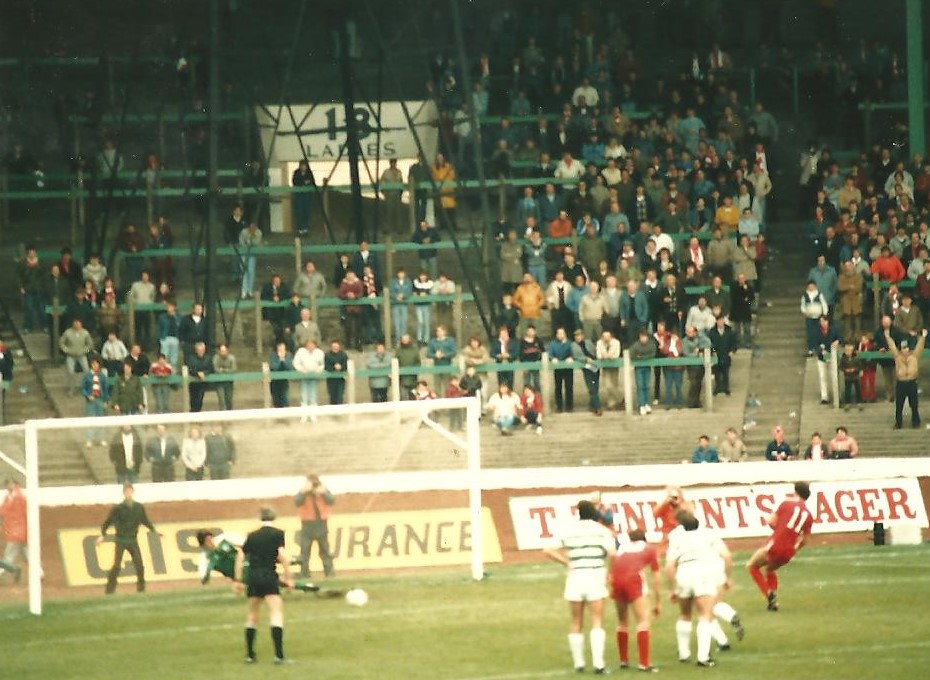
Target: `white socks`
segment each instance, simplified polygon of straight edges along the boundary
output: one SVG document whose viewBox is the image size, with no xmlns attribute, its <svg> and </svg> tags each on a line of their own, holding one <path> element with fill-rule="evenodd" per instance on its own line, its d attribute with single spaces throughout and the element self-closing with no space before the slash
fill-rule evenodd
<svg viewBox="0 0 930 680">
<path fill-rule="evenodd" d="M 571 654 L 574 668 L 584 668 L 585 664 L 584 645 L 584 637 L 583 633 L 568 633 L 568 639 L 569 647 Z"/>
<path fill-rule="evenodd" d="M 606 634 L 603 628 L 592 628 L 589 632 L 590 644 L 592 656 L 592 664 L 595 669 L 601 669 L 605 668 L 605 650 Z"/>
<path fill-rule="evenodd" d="M 709 623 L 711 630 L 711 634 L 713 641 L 717 643 L 718 646 L 724 646 L 728 645 L 728 639 L 717 619 L 712 619 Z"/>
<path fill-rule="evenodd" d="M 692 621 L 688 621 L 678 620 L 675 627 L 678 650 L 678 656 L 679 660 L 685 660 L 689 659 L 691 655 L 690 650 L 690 642 L 692 627 Z"/>
<path fill-rule="evenodd" d="M 713 615 L 718 618 L 723 620 L 728 623 L 735 617 L 737 613 L 735 609 L 727 603 L 722 601 L 715 604 L 713 608 Z"/>
<path fill-rule="evenodd" d="M 711 622 L 703 620 L 699 620 L 697 624 L 697 661 L 704 663 L 708 662 L 710 658 L 710 653 L 712 637 L 712 627 Z"/>
</svg>

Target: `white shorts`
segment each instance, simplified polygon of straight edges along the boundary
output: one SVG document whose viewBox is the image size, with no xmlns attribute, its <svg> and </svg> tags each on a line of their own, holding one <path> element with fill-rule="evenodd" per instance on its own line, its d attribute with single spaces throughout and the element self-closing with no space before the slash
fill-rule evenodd
<svg viewBox="0 0 930 680">
<path fill-rule="evenodd" d="M 675 594 L 678 598 L 685 599 L 706 596 L 716 596 L 718 592 L 718 584 L 720 580 L 720 570 L 708 568 L 708 565 L 699 565 L 691 566 L 687 564 L 677 569 Z"/>
<path fill-rule="evenodd" d="M 601 600 L 608 597 L 608 591 L 606 581 L 606 569 L 579 569 L 570 571 L 566 578 L 564 593 L 564 599 L 571 602 L 587 602 Z"/>
</svg>

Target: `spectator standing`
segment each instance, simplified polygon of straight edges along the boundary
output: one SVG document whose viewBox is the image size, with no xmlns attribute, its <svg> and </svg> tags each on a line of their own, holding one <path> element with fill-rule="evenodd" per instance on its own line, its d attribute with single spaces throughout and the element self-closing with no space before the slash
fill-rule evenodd
<svg viewBox="0 0 930 680">
<path fill-rule="evenodd" d="M 301 190 L 291 194 L 293 204 L 295 229 L 300 236 L 306 235 L 309 231 L 311 224 L 311 218 L 312 194 L 309 189 L 315 185 L 313 174 L 306 160 L 301 160 L 297 168 L 292 175 L 292 186 Z"/>
<path fill-rule="evenodd" d="M 236 357 L 230 351 L 228 345 L 221 343 L 212 358 L 212 366 L 214 374 L 231 374 L 236 373 L 238 369 Z M 234 382 L 231 380 L 213 383 L 216 390 L 219 403 L 220 410 L 233 410 L 233 404 Z"/>
<path fill-rule="evenodd" d="M 236 460 L 236 450 L 235 443 L 231 435 L 224 431 L 222 423 L 212 423 L 209 434 L 205 437 L 206 453 L 206 463 L 211 480 L 230 478 L 231 468 Z"/>
<path fill-rule="evenodd" d="M 353 271 L 349 271 L 339 286 L 338 296 L 341 300 L 351 303 L 341 307 L 345 320 L 346 345 L 360 352 L 362 344 L 362 308 L 356 301 L 363 297 L 364 291 L 362 282 Z"/>
<path fill-rule="evenodd" d="M 394 345 L 399 344 L 401 336 L 407 334 L 408 320 L 408 305 L 413 292 L 413 285 L 403 268 L 399 268 L 394 278 L 389 285 L 389 292 L 391 301 L 392 332 Z"/>
<path fill-rule="evenodd" d="M 18 279 L 24 306 L 23 332 L 45 331 L 45 321 L 43 293 L 45 284 L 46 272 L 45 268 L 41 265 L 34 246 L 28 246 L 25 258 L 18 264 Z"/>
<path fill-rule="evenodd" d="M 902 429 L 904 403 L 907 402 L 911 412 L 911 421 L 912 427 L 916 428 L 920 426 L 918 379 L 919 375 L 919 363 L 925 344 L 928 331 L 924 328 L 912 352 L 909 341 L 905 340 L 897 347 L 888 329 L 885 329 L 884 333 L 887 345 L 894 359 L 894 368 L 897 381 L 895 389 L 895 422 L 894 429 Z"/>
<path fill-rule="evenodd" d="M 419 349 L 408 333 L 401 336 L 396 355 L 400 371 L 399 377 L 401 397 L 403 399 L 409 399 L 410 395 L 416 386 L 417 378 L 416 373 L 407 372 L 403 369 L 415 369 L 421 365 L 421 358 Z M 488 351 L 485 349 L 485 356 Z"/>
<path fill-rule="evenodd" d="M 393 185 L 388 188 L 382 188 L 382 193 L 384 197 L 385 214 L 384 219 L 384 230 L 388 233 L 409 233 L 410 225 L 404 227 L 402 196 L 403 175 L 398 167 L 396 158 L 389 158 L 389 167 L 385 169 L 380 178 L 380 185 Z"/>
<path fill-rule="evenodd" d="M 205 343 L 199 342 L 194 345 L 194 351 L 185 361 L 188 370 L 189 380 L 188 392 L 190 411 L 195 413 L 202 411 L 204 396 L 208 387 L 206 379 L 213 371 L 212 357 L 207 356 Z"/>
<path fill-rule="evenodd" d="M 837 280 L 837 287 L 839 298 L 837 311 L 843 320 L 844 330 L 843 336 L 846 341 L 852 341 L 859 337 L 861 330 L 861 317 L 863 310 L 863 293 L 864 281 L 861 275 L 855 270 L 854 265 L 851 261 L 845 261 L 842 266 L 842 271 Z"/>
<path fill-rule="evenodd" d="M 198 481 L 203 480 L 207 456 L 206 443 L 202 435 L 202 431 L 199 426 L 191 426 L 188 431 L 188 435 L 182 440 L 181 449 L 181 460 L 185 469 L 185 481 Z"/>
<path fill-rule="evenodd" d="M 273 333 L 274 341 L 278 342 L 284 338 L 284 328 L 287 323 L 287 309 L 278 305 L 286 301 L 290 294 L 289 290 L 278 273 L 273 273 L 269 282 L 263 285 L 260 294 L 261 301 L 276 306 L 262 306 L 262 318 L 270 322 Z M 182 343 L 184 342 L 183 333 L 183 321 L 182 324 Z"/>
<path fill-rule="evenodd" d="M 822 316 L 819 321 L 816 339 L 816 356 L 821 399 L 821 404 L 828 405 L 830 397 L 831 375 L 830 377 L 832 351 L 838 346 L 841 337 L 827 316 Z"/>
<path fill-rule="evenodd" d="M 150 305 L 155 303 L 156 288 L 152 282 L 148 271 L 142 270 L 139 279 L 133 282 L 130 288 L 129 295 L 135 305 Z M 141 310 L 134 313 L 136 340 L 143 344 L 151 343 L 152 315 L 152 310 Z"/>
<path fill-rule="evenodd" d="M 164 354 L 175 372 L 178 372 L 178 367 L 180 343 L 179 334 L 180 324 L 180 320 L 177 315 L 176 305 L 172 302 L 167 302 L 165 313 L 158 318 L 158 337 L 161 354 Z"/>
<path fill-rule="evenodd" d="M 293 370 L 300 372 L 306 376 L 299 381 L 300 406 L 305 407 L 318 406 L 318 380 L 324 369 L 326 362 L 325 354 L 319 347 L 317 341 L 312 338 L 307 338 L 306 342 L 295 352 L 293 359 Z M 311 416 L 311 420 L 316 421 L 316 416 Z M 301 422 L 306 422 L 306 417 L 303 417 Z"/>
<path fill-rule="evenodd" d="M 330 346 L 330 350 L 324 354 L 324 366 L 326 374 L 345 374 L 347 370 L 348 357 L 338 341 L 333 341 Z M 326 379 L 329 404 L 336 405 L 344 403 L 345 383 L 345 379 L 344 375 L 328 375 Z"/>
<path fill-rule="evenodd" d="M 696 327 L 689 325 L 686 329 L 686 334 L 682 342 L 684 357 L 703 357 L 704 351 L 712 348 L 711 344 L 706 335 L 699 333 Z M 701 390 L 705 374 L 704 363 L 696 365 L 689 365 L 686 370 L 689 381 L 689 385 L 687 407 L 692 408 L 701 408 Z"/>
<path fill-rule="evenodd" d="M 270 387 L 273 408 L 285 408 L 289 406 L 289 395 L 290 381 L 287 377 L 275 378 L 273 374 L 293 371 L 293 358 L 284 342 L 278 342 L 269 359 L 269 369 L 272 375 Z"/>
<path fill-rule="evenodd" d="M 807 356 L 813 356 L 819 344 L 819 333 L 820 319 L 829 313 L 829 306 L 825 297 L 821 294 L 813 280 L 808 280 L 806 289 L 802 297 L 800 308 L 805 320 L 807 351 Z"/>
<path fill-rule="evenodd" d="M 156 429 L 156 434 L 145 443 L 144 456 L 151 466 L 152 482 L 175 482 L 175 463 L 180 457 L 180 449 L 174 437 L 168 433 L 165 424 L 157 424 Z"/>
<path fill-rule="evenodd" d="M 59 348 L 65 356 L 66 368 L 68 378 L 67 382 L 70 395 L 74 393 L 77 382 L 74 378 L 75 373 L 85 373 L 89 370 L 88 357 L 93 348 L 93 340 L 90 334 L 84 327 L 80 318 L 74 318 L 71 323 L 71 328 L 65 330 L 59 340 Z"/>
<path fill-rule="evenodd" d="M 739 274 L 730 291 L 730 307 L 729 320 L 735 327 L 740 347 L 745 348 L 752 348 L 752 312 L 755 302 L 755 294 L 749 282 L 744 274 Z"/>
<path fill-rule="evenodd" d="M 637 394 L 637 404 L 640 415 L 646 415 L 652 411 L 649 401 L 649 378 L 651 371 L 650 366 L 636 365 L 634 371 Z M 630 356 L 632 361 L 637 362 L 649 361 L 655 358 L 657 351 L 655 340 L 651 337 L 646 329 L 641 329 L 637 335 L 637 341 L 630 346 Z"/>
<path fill-rule="evenodd" d="M 855 349 L 853 343 L 847 342 L 844 346 L 842 354 L 839 358 L 839 370 L 843 377 L 844 385 L 844 398 L 845 410 L 849 410 L 853 404 L 858 404 L 859 410 L 863 409 L 861 386 L 862 360 L 855 353 Z"/>
<path fill-rule="evenodd" d="M 512 294 L 524 277 L 522 260 L 523 254 L 523 246 L 518 242 L 516 231 L 512 230 L 507 235 L 507 239 L 501 244 L 499 252 L 500 261 L 499 274 L 503 290 Z"/>
<path fill-rule="evenodd" d="M 130 425 L 125 425 L 113 435 L 109 445 L 109 458 L 115 469 L 117 484 L 133 484 L 137 482 L 143 459 L 143 447 L 140 435 Z"/>
<path fill-rule="evenodd" d="M 497 364 L 508 364 L 518 359 L 519 355 L 519 344 L 506 325 L 501 325 L 498 330 L 498 335 L 490 344 L 489 354 L 494 357 Z M 513 388 L 514 384 L 514 371 L 510 370 L 498 370 L 497 375 L 497 380 L 498 384 L 506 383 Z"/>
<path fill-rule="evenodd" d="M 369 354 L 366 360 L 366 369 L 373 373 L 368 377 L 372 403 L 382 403 L 388 401 L 388 390 L 390 386 L 390 373 L 392 357 L 386 350 L 384 343 L 376 343 L 373 352 Z"/>
<path fill-rule="evenodd" d="M 574 344 L 572 348 L 572 354 L 575 361 L 581 368 L 583 378 L 589 394 L 589 410 L 596 416 L 600 417 L 603 413 L 599 394 L 600 376 L 600 368 L 597 361 L 595 343 L 586 339 L 583 329 L 576 329 L 574 333 Z"/>
<path fill-rule="evenodd" d="M 159 354 L 157 361 L 150 367 L 149 374 L 152 384 L 152 389 L 155 402 L 155 413 L 165 413 L 169 412 L 170 387 L 168 380 L 173 374 L 173 369 L 164 354 Z"/>
<path fill-rule="evenodd" d="M 101 348 L 100 355 L 103 365 L 109 375 L 115 377 L 121 373 L 122 364 L 128 355 L 128 351 L 124 343 L 117 336 L 116 331 L 111 331 L 107 336 L 106 340 Z"/>
<path fill-rule="evenodd" d="M 715 326 L 707 334 L 713 351 L 717 359 L 716 363 L 713 367 L 714 383 L 713 394 L 722 392 L 730 397 L 730 370 L 733 357 L 738 349 L 739 343 L 735 332 L 727 325 L 724 316 L 718 316 L 715 321 Z"/>
<path fill-rule="evenodd" d="M 573 411 L 573 404 L 574 362 L 572 350 L 572 344 L 568 339 L 566 331 L 562 326 L 556 329 L 555 335 L 547 347 L 547 352 L 551 364 L 554 368 L 554 380 L 556 409 L 558 413 Z"/>
<path fill-rule="evenodd" d="M 322 298 L 325 294 L 326 290 L 326 282 L 324 276 L 316 270 L 315 261 L 309 260 L 305 264 L 303 270 L 297 276 L 292 290 L 296 292 L 303 298 L 316 299 Z M 335 281 L 333 283 L 338 284 L 341 280 Z"/>
<path fill-rule="evenodd" d="M 620 390 L 620 366 L 603 366 L 604 361 L 610 362 L 619 360 L 621 356 L 621 344 L 608 329 L 601 332 L 596 345 L 596 358 L 602 364 L 601 373 L 604 385 L 606 405 L 608 409 L 614 409 L 623 404 L 623 396 Z"/>
<path fill-rule="evenodd" d="M 519 345 L 518 361 L 526 363 L 539 363 L 545 350 L 544 346 L 537 334 L 536 326 L 528 325 Z M 540 388 L 540 382 L 539 369 L 526 369 L 523 375 L 523 384 L 529 386 L 538 391 Z"/>
<path fill-rule="evenodd" d="M 451 297 L 456 295 L 457 290 L 454 281 L 448 278 L 445 273 L 440 272 L 431 290 L 432 295 L 437 296 L 444 296 L 446 299 L 435 302 L 435 308 L 437 325 L 441 325 L 447 328 L 447 329 L 453 325 L 453 302 Z"/>
<path fill-rule="evenodd" d="M 81 393 L 85 401 L 85 417 L 99 417 L 105 415 L 109 399 L 109 384 L 106 376 L 97 357 L 92 357 L 87 371 L 83 374 L 81 382 Z M 86 448 L 91 448 L 95 439 L 99 442 L 100 446 L 107 446 L 104 428 L 95 427 L 86 429 Z"/>
<path fill-rule="evenodd" d="M 132 484 L 123 484 L 123 501 L 112 508 L 101 527 L 101 535 L 96 539 L 97 546 L 104 542 L 108 530 L 112 525 L 115 530 L 115 547 L 113 565 L 108 574 L 105 593 L 109 595 L 114 593 L 123 561 L 123 553 L 128 551 L 134 565 L 137 582 L 137 592 L 145 591 L 145 570 L 137 538 L 139 525 L 145 525 L 151 533 L 161 537 L 148 517 L 143 505 L 134 501 L 134 488 Z"/>
<path fill-rule="evenodd" d="M 709 437 L 706 434 L 699 437 L 698 445 L 695 449 L 692 455 L 691 462 L 696 464 L 701 463 L 717 463 L 721 462 L 719 456 L 718 451 L 710 445 Z"/>
<path fill-rule="evenodd" d="M 321 334 L 318 323 L 312 319 L 310 308 L 302 308 L 300 311 L 300 320 L 295 324 L 292 335 L 293 344 L 297 348 L 305 346 L 307 340 L 313 339 L 319 347 L 321 340 Z"/>
<path fill-rule="evenodd" d="M 143 389 L 140 378 L 133 374 L 133 362 L 125 361 L 121 364 L 122 372 L 114 379 L 110 400 L 110 404 L 117 415 L 133 415 L 145 412 Z"/>
<path fill-rule="evenodd" d="M 435 279 L 438 275 L 439 271 L 438 266 L 438 250 L 434 247 L 428 247 L 437 243 L 441 240 L 438 230 L 425 220 L 421 220 L 418 225 L 417 230 L 413 233 L 412 242 L 420 246 L 417 253 L 419 260 L 420 270 L 428 272 L 430 278 Z"/>
<path fill-rule="evenodd" d="M 817 260 L 816 264 L 808 273 L 807 277 L 808 281 L 813 281 L 818 291 L 822 294 L 831 310 L 836 303 L 838 288 L 838 279 L 836 271 L 833 267 L 828 265 L 825 256 L 821 254 L 817 256 Z"/>
<path fill-rule="evenodd" d="M 263 237 L 257 223 L 253 221 L 245 228 L 240 231 L 238 242 L 242 276 L 240 294 L 241 299 L 246 299 L 252 296 L 254 287 L 257 261 L 257 256 L 254 250 L 262 245 Z"/>
</svg>

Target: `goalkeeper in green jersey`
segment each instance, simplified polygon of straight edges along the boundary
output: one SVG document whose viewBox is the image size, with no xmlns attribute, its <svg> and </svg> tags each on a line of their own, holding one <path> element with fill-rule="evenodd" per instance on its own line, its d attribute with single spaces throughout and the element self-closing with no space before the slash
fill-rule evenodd
<svg viewBox="0 0 930 680">
<path fill-rule="evenodd" d="M 217 572 L 234 582 L 234 589 L 237 593 L 241 593 L 243 583 L 247 582 L 249 566 L 247 560 L 244 564 L 241 582 L 235 580 L 235 562 L 244 542 L 244 537 L 238 534 L 224 532 L 216 535 L 212 532 L 207 530 L 202 530 L 197 532 L 197 541 L 202 550 L 198 566 L 198 576 L 202 584 L 207 584 L 213 571 Z M 315 584 L 307 581 L 294 583 L 294 589 L 305 592 L 317 592 L 321 589 Z"/>
</svg>

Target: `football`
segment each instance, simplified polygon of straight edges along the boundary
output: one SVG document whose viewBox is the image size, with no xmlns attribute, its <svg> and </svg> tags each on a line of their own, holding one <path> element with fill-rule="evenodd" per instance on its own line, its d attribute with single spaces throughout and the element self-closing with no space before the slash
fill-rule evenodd
<svg viewBox="0 0 930 680">
<path fill-rule="evenodd" d="M 349 605 L 359 607 L 366 605 L 369 599 L 367 592 L 365 590 L 356 588 L 348 591 L 345 596 L 345 600 Z"/>
</svg>

